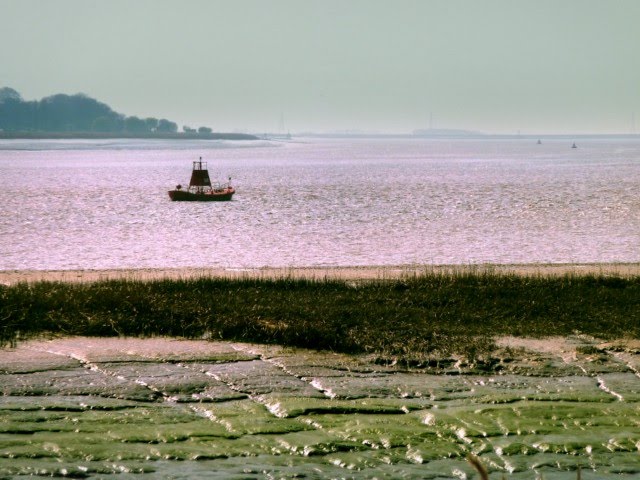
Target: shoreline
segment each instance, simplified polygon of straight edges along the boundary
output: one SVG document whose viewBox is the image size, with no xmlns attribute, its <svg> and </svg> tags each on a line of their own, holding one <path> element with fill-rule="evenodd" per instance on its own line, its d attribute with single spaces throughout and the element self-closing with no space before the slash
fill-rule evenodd
<svg viewBox="0 0 640 480">
<path fill-rule="evenodd" d="M 488 264 L 466 265 L 402 265 L 390 266 L 260 267 L 253 268 L 211 267 L 142 268 L 49 270 L 0 270 L 0 285 L 10 285 L 18 283 L 31 283 L 43 281 L 58 282 L 90 282 L 125 279 L 139 281 L 147 281 L 169 279 L 175 280 L 207 277 L 233 279 L 244 279 L 248 278 L 271 279 L 291 278 L 317 280 L 390 280 L 429 274 L 476 273 L 505 274 L 531 276 L 596 275 L 631 277 L 640 275 L 640 263 L 567 263 L 565 264 Z"/>
<path fill-rule="evenodd" d="M 165 140 L 260 140 L 259 136 L 241 133 L 223 132 L 201 133 L 169 132 L 149 133 L 137 132 L 139 133 L 116 132 L 0 132 L 0 140 L 89 140 L 122 139 L 130 140 L 133 139 L 152 140 L 156 139 Z"/>
</svg>

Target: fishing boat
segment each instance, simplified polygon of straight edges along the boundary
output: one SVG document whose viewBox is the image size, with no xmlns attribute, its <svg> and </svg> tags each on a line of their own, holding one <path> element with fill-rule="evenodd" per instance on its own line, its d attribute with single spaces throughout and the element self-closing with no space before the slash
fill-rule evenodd
<svg viewBox="0 0 640 480">
<path fill-rule="evenodd" d="M 231 200 L 235 190 L 231 185 L 231 180 L 230 176 L 227 183 L 216 183 L 212 184 L 209 175 L 206 162 L 203 162 L 201 156 L 198 161 L 193 161 L 193 167 L 189 185 L 186 189 L 181 185 L 177 185 L 174 190 L 168 192 L 169 196 L 172 201 L 227 201 Z"/>
</svg>

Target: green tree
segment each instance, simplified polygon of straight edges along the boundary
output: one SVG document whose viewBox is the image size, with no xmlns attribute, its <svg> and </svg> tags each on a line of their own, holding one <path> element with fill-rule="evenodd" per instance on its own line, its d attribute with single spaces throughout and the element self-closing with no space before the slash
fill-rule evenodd
<svg viewBox="0 0 640 480">
<path fill-rule="evenodd" d="M 130 116 L 125 119 L 125 131 L 132 133 L 138 133 L 147 132 L 148 128 L 146 122 L 142 119 L 135 116 Z"/>
<path fill-rule="evenodd" d="M 11 88 L 7 87 L 2 87 L 4 88 L 0 88 L 0 103 L 5 102 L 3 101 L 8 100 L 23 101 L 23 100 L 20 94 L 15 90 Z"/>
<path fill-rule="evenodd" d="M 101 116 L 96 118 L 93 122 L 92 126 L 92 130 L 96 132 L 116 132 L 121 131 L 123 126 L 123 122 L 121 118 L 114 116 Z"/>
<path fill-rule="evenodd" d="M 158 123 L 157 132 L 168 133 L 176 133 L 178 129 L 178 128 L 177 124 L 166 119 L 160 119 Z"/>
<path fill-rule="evenodd" d="M 157 129 L 158 125 L 158 118 L 149 117 L 144 120 L 147 126 L 147 130 L 150 132 L 154 132 Z"/>
</svg>

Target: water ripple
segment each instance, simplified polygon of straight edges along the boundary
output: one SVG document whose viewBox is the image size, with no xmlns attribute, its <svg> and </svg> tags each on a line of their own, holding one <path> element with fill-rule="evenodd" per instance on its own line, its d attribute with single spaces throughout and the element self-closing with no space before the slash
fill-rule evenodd
<svg viewBox="0 0 640 480">
<path fill-rule="evenodd" d="M 236 267 L 339 265 L 381 265 L 422 263 L 640 262 L 640 143 L 636 141 L 585 141 L 576 152 L 557 139 L 538 146 L 526 141 L 320 140 L 271 148 L 264 142 L 237 148 L 233 145 L 163 143 L 159 145 L 93 145 L 83 142 L 80 147 L 36 145 L 29 149 L 0 149 L 0 269 L 46 269 L 211 266 Z M 200 156 L 209 161 L 213 178 L 232 176 L 239 192 L 231 203 L 170 203 L 166 190 L 188 180 L 191 160 Z"/>
</svg>

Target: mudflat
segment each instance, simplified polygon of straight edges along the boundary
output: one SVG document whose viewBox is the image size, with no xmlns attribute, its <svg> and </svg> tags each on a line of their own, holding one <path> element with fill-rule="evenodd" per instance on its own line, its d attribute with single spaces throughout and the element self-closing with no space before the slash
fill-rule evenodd
<svg viewBox="0 0 640 480">
<path fill-rule="evenodd" d="M 413 366 L 384 363 L 374 356 L 340 354 L 253 344 L 199 340 L 67 337 L 26 341 L 0 351 L 0 477 L 9 478 L 33 475 L 123 479 L 198 478 L 478 478 L 465 457 L 476 454 L 493 477 L 512 479 L 590 479 L 637 478 L 640 474 L 640 340 L 602 341 L 581 335 L 540 339 L 502 337 L 491 357 L 472 364 L 460 358 L 435 358 L 425 364 Z"/>
<path fill-rule="evenodd" d="M 267 279 L 288 278 L 363 280 L 393 279 L 430 273 L 482 272 L 540 276 L 554 276 L 571 274 L 578 275 L 594 274 L 601 275 L 636 276 L 640 275 L 640 263 L 594 263 L 590 264 L 507 264 L 451 265 L 418 265 L 372 266 L 316 267 L 301 267 L 223 268 L 168 268 L 146 269 L 32 270 L 8 270 L 0 271 L 0 284 L 10 285 L 21 282 L 54 281 L 67 282 L 88 282 L 125 279 L 136 280 L 185 279 L 204 277 L 229 278 L 262 278 Z"/>
</svg>

